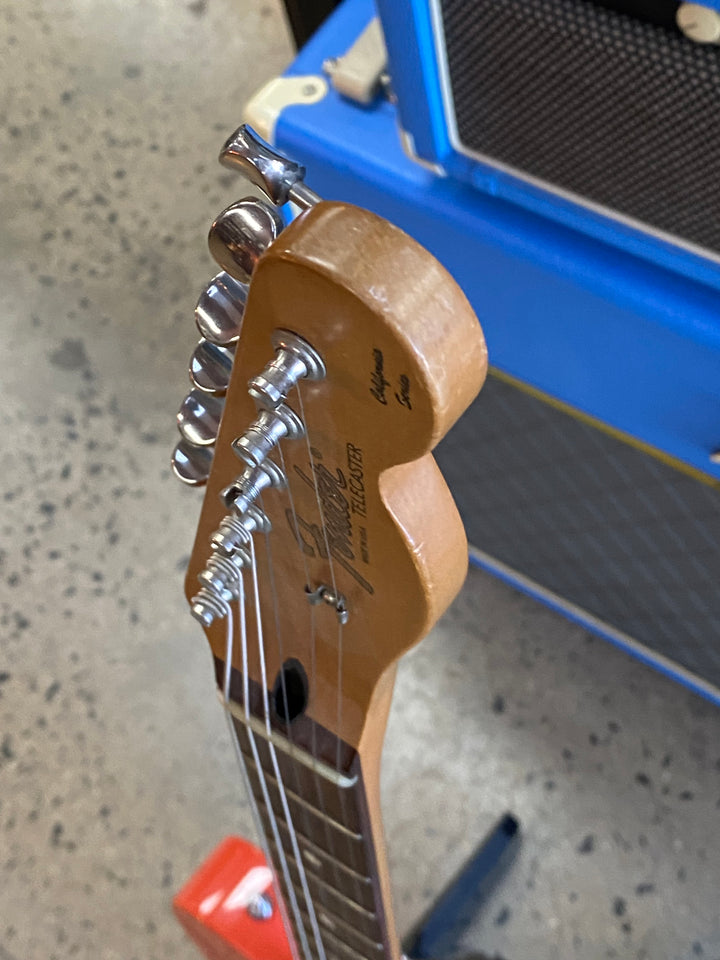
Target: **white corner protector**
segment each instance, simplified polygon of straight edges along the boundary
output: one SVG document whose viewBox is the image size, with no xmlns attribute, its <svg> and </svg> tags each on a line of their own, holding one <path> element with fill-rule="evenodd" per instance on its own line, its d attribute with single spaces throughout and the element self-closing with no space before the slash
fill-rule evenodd
<svg viewBox="0 0 720 960">
<path fill-rule="evenodd" d="M 316 75 L 279 77 L 268 82 L 252 97 L 243 110 L 243 120 L 256 130 L 259 135 L 269 143 L 274 143 L 275 127 L 282 110 L 291 105 L 312 105 L 323 99 L 328 91 L 328 84 L 322 76 Z"/>
</svg>

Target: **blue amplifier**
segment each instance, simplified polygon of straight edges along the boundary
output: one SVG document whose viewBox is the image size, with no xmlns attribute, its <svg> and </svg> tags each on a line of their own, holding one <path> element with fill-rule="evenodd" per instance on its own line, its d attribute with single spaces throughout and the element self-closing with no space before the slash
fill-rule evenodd
<svg viewBox="0 0 720 960">
<path fill-rule="evenodd" d="M 381 93 L 362 105 L 341 94 L 329 80 L 335 60 L 356 43 L 378 12 L 369 0 L 346 0 L 305 46 L 287 72 L 254 97 L 245 117 L 283 152 L 307 165 L 309 186 L 326 198 L 350 201 L 380 213 L 417 238 L 441 260 L 465 290 L 485 329 L 493 372 L 480 397 L 437 452 L 465 521 L 475 561 L 720 703 L 720 182 L 715 162 L 720 154 L 720 112 L 711 107 L 710 96 L 720 89 L 720 46 L 692 41 L 673 25 L 636 20 L 612 7 L 627 0 L 377 0 L 390 58 Z M 720 0 L 702 7 L 709 19 L 684 25 L 720 34 Z"/>
<path fill-rule="evenodd" d="M 720 182 L 715 173 L 720 152 L 720 112 L 716 109 L 720 81 L 720 46 L 696 39 L 720 40 L 720 4 L 683 4 L 671 0 L 378 0 L 402 129 L 411 153 L 438 166 L 444 173 L 635 253 L 717 285 L 720 281 Z"/>
</svg>

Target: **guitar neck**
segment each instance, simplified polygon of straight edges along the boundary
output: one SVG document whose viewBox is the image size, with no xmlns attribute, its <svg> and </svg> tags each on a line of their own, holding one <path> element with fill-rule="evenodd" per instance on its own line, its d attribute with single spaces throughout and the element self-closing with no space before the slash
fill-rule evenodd
<svg viewBox="0 0 720 960">
<path fill-rule="evenodd" d="M 321 947 L 327 960 L 401 960 L 392 917 L 389 883 L 379 801 L 379 768 L 380 752 L 394 675 L 381 683 L 371 728 L 356 751 L 305 716 L 290 729 L 274 726 L 270 735 L 259 716 L 260 690 L 252 689 L 249 719 L 241 702 L 241 676 L 233 671 L 230 710 L 250 787 L 257 806 L 261 826 L 280 886 L 289 920 L 301 960 L 322 960 Z M 216 665 L 219 680 L 222 667 L 219 660 Z"/>
</svg>

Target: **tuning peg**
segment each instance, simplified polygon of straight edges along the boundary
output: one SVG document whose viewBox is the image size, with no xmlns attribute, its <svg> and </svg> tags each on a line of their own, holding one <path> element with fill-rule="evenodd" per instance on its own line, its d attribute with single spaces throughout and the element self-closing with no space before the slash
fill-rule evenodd
<svg viewBox="0 0 720 960">
<path fill-rule="evenodd" d="M 184 439 L 197 446 L 208 446 L 213 444 L 217 436 L 224 405 L 223 399 L 215 397 L 197 389 L 193 389 L 185 398 L 177 415 L 177 421 L 178 427 Z"/>
<path fill-rule="evenodd" d="M 272 342 L 276 352 L 275 359 L 257 376 L 249 382 L 248 389 L 250 396 L 262 406 L 273 409 L 283 402 L 289 392 L 301 378 L 319 380 L 325 378 L 326 372 L 323 360 L 314 348 L 300 337 L 290 331 L 279 329 L 272 334 Z"/>
<path fill-rule="evenodd" d="M 264 461 L 259 466 L 249 467 L 231 484 L 220 493 L 221 499 L 227 508 L 237 515 L 242 516 L 264 490 L 273 487 L 281 489 L 285 487 L 287 482 L 284 472 L 270 459 Z"/>
<path fill-rule="evenodd" d="M 254 532 L 263 533 L 269 532 L 271 528 L 271 522 L 265 513 L 256 505 L 251 505 L 241 517 L 236 514 L 228 514 L 221 522 L 218 528 L 211 537 L 211 547 L 221 553 L 231 554 L 246 543 L 249 535 Z"/>
<path fill-rule="evenodd" d="M 196 306 L 195 317 L 196 326 L 204 338 L 218 345 L 225 346 L 236 342 L 240 335 L 249 286 L 238 281 L 223 271 L 215 277 L 201 295 Z"/>
<path fill-rule="evenodd" d="M 198 343 L 191 357 L 189 368 L 190 378 L 195 387 L 204 392 L 220 396 L 226 393 L 231 375 L 234 356 L 234 346 L 224 347 L 213 343 L 203 338 Z"/>
<path fill-rule="evenodd" d="M 190 486 L 203 486 L 207 481 L 209 476 L 213 458 L 213 448 L 206 446 L 199 447 L 182 438 L 176 446 L 171 457 L 171 467 L 176 477 L 184 483 Z"/>
<path fill-rule="evenodd" d="M 303 209 L 309 208 L 322 199 L 304 184 L 305 168 L 275 152 L 255 134 L 249 126 L 243 124 L 226 142 L 220 154 L 219 160 L 222 165 L 240 172 L 264 193 L 273 204 L 281 206 L 290 201 Z"/>
<path fill-rule="evenodd" d="M 240 590 L 239 582 L 242 569 L 251 564 L 251 556 L 247 551 L 239 550 L 231 556 L 223 556 L 216 553 L 211 556 L 205 567 L 197 576 L 202 588 L 191 600 L 190 607 L 192 616 L 205 627 L 209 627 L 216 618 L 221 619 L 226 616 L 229 602 L 238 598 Z"/>
<path fill-rule="evenodd" d="M 195 310 L 195 320 L 198 330 L 205 339 L 222 346 L 226 346 L 237 341 L 240 334 L 248 291 L 248 284 L 241 283 L 223 271 L 213 279 L 200 297 Z"/>
<path fill-rule="evenodd" d="M 305 432 L 302 421 L 290 407 L 284 404 L 280 404 L 272 410 L 262 410 L 257 418 L 243 435 L 233 440 L 232 447 L 235 454 L 249 466 L 259 466 L 282 438 L 297 439 L 303 436 Z"/>
<path fill-rule="evenodd" d="M 227 606 L 225 601 L 210 590 L 204 587 L 192 598 L 190 605 L 190 611 L 192 616 L 205 627 L 209 627 L 215 619 L 223 619 L 227 614 Z"/>
<path fill-rule="evenodd" d="M 208 238 L 208 243 L 211 255 L 224 270 L 237 280 L 248 283 L 260 257 L 283 229 L 284 223 L 278 211 L 265 201 L 254 198 L 244 198 L 222 211 L 211 226 Z"/>
<path fill-rule="evenodd" d="M 198 580 L 203 587 L 222 599 L 227 600 L 236 598 L 238 594 L 238 578 L 241 570 L 245 567 L 250 566 L 252 556 L 246 551 L 240 548 L 230 556 L 223 556 L 216 553 L 211 556 L 205 567 L 198 575 Z"/>
</svg>

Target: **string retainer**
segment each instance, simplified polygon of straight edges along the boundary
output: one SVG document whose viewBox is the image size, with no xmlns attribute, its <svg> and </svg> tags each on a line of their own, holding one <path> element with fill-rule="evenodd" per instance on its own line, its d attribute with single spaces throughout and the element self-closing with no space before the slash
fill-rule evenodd
<svg viewBox="0 0 720 960">
<path fill-rule="evenodd" d="M 334 591 L 332 588 L 325 585 L 321 585 L 313 590 L 308 586 L 304 587 L 308 601 L 312 605 L 317 605 L 324 603 L 333 607 L 336 611 L 340 624 L 347 624 L 349 617 L 349 613 L 346 599 L 343 594 Z"/>
</svg>

